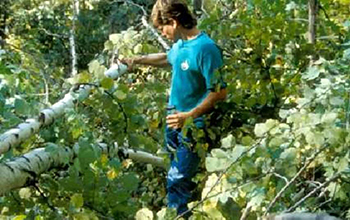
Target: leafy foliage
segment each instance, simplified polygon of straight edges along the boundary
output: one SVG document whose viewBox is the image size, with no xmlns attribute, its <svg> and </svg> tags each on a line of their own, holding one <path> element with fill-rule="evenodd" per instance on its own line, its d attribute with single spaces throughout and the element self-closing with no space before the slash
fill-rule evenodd
<svg viewBox="0 0 350 220">
<path fill-rule="evenodd" d="M 199 186 L 190 206 L 194 211 L 192 219 L 238 219 L 249 208 L 249 219 L 254 219 L 266 213 L 286 211 L 320 185 L 340 173 L 340 176 L 297 207 L 298 211 L 324 211 L 342 218 L 349 218 L 349 128 L 350 124 L 349 101 L 350 82 L 348 65 L 350 58 L 349 12 L 348 1 L 321 0 L 318 21 L 317 42 L 314 46 L 307 42 L 307 6 L 305 1 L 237 0 L 205 1 L 203 14 L 199 21 L 199 27 L 209 33 L 223 49 L 225 57 L 224 75 L 228 84 L 229 95 L 227 101 L 217 106 L 216 111 L 207 117 L 207 134 L 211 140 L 206 139 L 202 132 L 193 128 L 193 134 L 197 141 L 196 149 L 203 159 L 201 171 L 196 177 Z M 54 219 L 68 218 L 79 219 L 113 218 L 118 219 L 175 219 L 174 210 L 165 208 L 165 172 L 150 165 L 139 165 L 128 160 L 109 158 L 94 151 L 91 146 L 99 142 L 140 149 L 155 153 L 163 146 L 163 137 L 166 97 L 170 76 L 169 70 L 141 67 L 115 81 L 105 78 L 103 74 L 110 64 L 110 57 L 116 50 L 122 57 L 161 51 L 160 47 L 150 33 L 139 26 L 140 9 L 134 5 L 116 1 L 82 1 L 77 30 L 77 38 L 80 74 L 73 78 L 66 78 L 70 61 L 67 37 L 71 27 L 71 2 L 62 0 L 49 1 L 33 1 L 9 0 L 6 7 L 8 31 L 5 44 L 0 51 L 0 131 L 3 132 L 27 118 L 37 115 L 39 110 L 58 100 L 73 85 L 100 82 L 101 87 L 96 86 L 88 99 L 65 112 L 65 116 L 0 159 L 4 160 L 42 145 L 49 150 L 51 145 L 81 147 L 78 155 L 65 171 L 55 169 L 38 177 L 25 188 L 11 192 L 0 198 L 1 215 L 19 218 Z M 153 1 L 133 1 L 149 10 Z"/>
</svg>

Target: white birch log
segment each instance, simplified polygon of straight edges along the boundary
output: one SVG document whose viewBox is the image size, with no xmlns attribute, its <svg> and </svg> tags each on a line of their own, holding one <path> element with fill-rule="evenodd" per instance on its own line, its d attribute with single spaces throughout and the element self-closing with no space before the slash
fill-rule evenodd
<svg viewBox="0 0 350 220">
<path fill-rule="evenodd" d="M 120 148 L 122 149 L 118 149 L 117 148 L 119 157 L 122 158 L 127 159 L 127 158 L 131 159 L 136 162 L 144 163 L 148 163 L 158 167 L 165 168 L 166 165 L 163 158 L 155 156 L 152 154 L 145 152 L 137 150 L 132 149 Z"/>
<path fill-rule="evenodd" d="M 70 93 L 66 94 L 64 98 L 59 101 L 51 106 L 50 108 L 42 110 L 38 118 L 29 119 L 25 122 L 20 124 L 15 128 L 11 129 L 0 136 L 0 155 L 8 151 L 13 147 L 17 146 L 28 138 L 33 135 L 39 131 L 41 127 L 49 125 L 54 122 L 54 120 L 61 116 L 67 108 L 72 108 L 77 100 L 82 100 L 86 98 L 90 92 L 92 87 L 90 86 L 84 86 L 75 91 L 71 91 Z"/>
<path fill-rule="evenodd" d="M 9 162 L 0 163 L 0 195 L 1 195 L 13 189 L 19 188 L 29 184 L 32 181 L 39 175 L 53 168 L 63 168 L 68 162 L 72 162 L 73 158 L 79 150 L 77 148 L 73 150 L 69 148 L 63 149 L 58 146 L 54 153 L 45 151 L 45 148 L 38 148 L 28 153 Z M 109 157 L 114 157 L 117 155 L 122 159 L 131 159 L 136 162 L 147 163 L 164 168 L 165 164 L 162 158 L 158 157 L 146 152 L 129 149 L 119 148 L 116 145 L 110 148 L 105 144 L 93 145 L 102 153 L 108 154 Z M 67 158 L 70 158 L 67 162 Z"/>
<path fill-rule="evenodd" d="M 29 183 L 37 176 L 44 172 L 49 170 L 50 168 L 59 167 L 64 165 L 64 158 L 68 157 L 72 159 L 73 153 L 68 147 L 65 151 L 59 151 L 55 153 L 46 152 L 44 148 L 38 148 L 12 161 L 0 164 L 0 176 L 1 174 L 0 183 L 0 195 L 12 189 L 19 188 Z"/>
<path fill-rule="evenodd" d="M 289 213 L 287 214 L 271 215 L 266 218 L 263 219 L 266 220 L 340 220 L 337 218 L 324 213 L 317 214 L 315 213 Z"/>
</svg>

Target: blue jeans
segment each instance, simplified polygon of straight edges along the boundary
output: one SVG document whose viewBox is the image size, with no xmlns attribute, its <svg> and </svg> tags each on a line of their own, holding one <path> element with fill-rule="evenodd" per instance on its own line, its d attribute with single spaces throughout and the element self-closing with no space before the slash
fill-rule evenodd
<svg viewBox="0 0 350 220">
<path fill-rule="evenodd" d="M 168 207 L 172 208 L 176 208 L 178 215 L 182 214 L 188 210 L 187 205 L 192 195 L 191 191 L 195 189 L 196 185 L 191 179 L 195 176 L 199 165 L 200 159 L 198 155 L 191 149 L 195 143 L 191 135 L 190 130 L 185 138 L 180 129 L 174 129 L 166 127 L 165 135 L 166 141 L 166 149 L 170 154 L 170 158 L 171 162 L 167 177 L 167 187 Z"/>
</svg>

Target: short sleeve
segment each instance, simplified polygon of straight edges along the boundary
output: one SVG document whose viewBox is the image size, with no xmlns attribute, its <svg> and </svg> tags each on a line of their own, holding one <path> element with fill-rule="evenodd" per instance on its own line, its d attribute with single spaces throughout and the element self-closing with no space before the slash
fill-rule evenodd
<svg viewBox="0 0 350 220">
<path fill-rule="evenodd" d="M 220 88 L 225 88 L 226 84 L 224 83 L 222 74 L 220 70 L 223 64 L 222 55 L 222 54 L 219 48 L 214 44 L 208 44 L 203 47 L 199 62 L 199 67 L 202 75 L 204 76 L 207 89 L 212 91 L 216 90 L 217 86 L 220 86 Z"/>
<path fill-rule="evenodd" d="M 179 43 L 180 40 L 178 41 L 174 44 L 172 46 L 170 50 L 168 51 L 167 52 L 167 57 L 168 63 L 170 63 L 173 67 L 173 65 L 175 61 L 175 57 L 177 53 L 176 51 L 178 50 L 179 45 L 180 41 Z"/>
</svg>

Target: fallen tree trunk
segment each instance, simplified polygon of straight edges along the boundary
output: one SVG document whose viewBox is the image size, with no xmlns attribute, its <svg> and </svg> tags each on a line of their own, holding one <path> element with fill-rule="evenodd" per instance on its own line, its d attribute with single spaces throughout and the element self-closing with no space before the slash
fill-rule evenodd
<svg viewBox="0 0 350 220">
<path fill-rule="evenodd" d="M 90 92 L 92 86 L 83 86 L 76 91 L 72 91 L 64 96 L 65 97 L 50 107 L 41 111 L 39 117 L 31 119 L 26 120 L 26 122 L 20 124 L 15 128 L 11 129 L 0 136 L 0 155 L 8 151 L 13 147 L 17 146 L 31 136 L 39 131 L 41 127 L 49 125 L 54 122 L 54 120 L 61 116 L 67 108 L 72 108 L 77 100 L 82 100 L 86 98 Z"/>
<path fill-rule="evenodd" d="M 0 195 L 1 195 L 13 189 L 19 188 L 30 184 L 37 176 L 54 168 L 62 168 L 71 163 L 79 150 L 77 149 L 71 150 L 73 149 L 67 147 L 63 149 L 60 147 L 49 152 L 44 149 L 46 148 L 38 148 L 22 156 L 17 158 L 12 161 L 6 162 L 0 164 Z M 116 146 L 108 148 L 106 144 L 99 144 L 93 147 L 101 153 L 105 153 L 111 158 L 117 155 L 123 159 L 130 159 L 135 160 L 135 162 L 149 163 L 155 166 L 164 168 L 165 164 L 163 159 L 146 152 L 131 149 L 119 148 Z"/>
<path fill-rule="evenodd" d="M 289 214 L 271 215 L 264 219 L 267 220 L 338 220 L 338 218 L 334 217 L 324 213 L 317 214 L 315 213 L 287 213 Z"/>
</svg>

